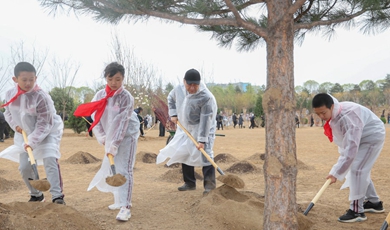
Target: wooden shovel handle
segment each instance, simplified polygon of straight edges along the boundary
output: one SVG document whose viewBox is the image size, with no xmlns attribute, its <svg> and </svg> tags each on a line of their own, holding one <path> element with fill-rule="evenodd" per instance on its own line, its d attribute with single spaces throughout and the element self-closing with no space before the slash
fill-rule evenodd
<svg viewBox="0 0 390 230">
<path fill-rule="evenodd" d="M 115 176 L 116 172 L 116 170 L 114 161 L 113 156 L 113 155 L 109 153 L 108 155 L 107 153 L 110 164 L 112 172 Z"/>
<path fill-rule="evenodd" d="M 314 206 L 317 201 L 325 190 L 330 184 L 331 183 L 331 179 L 327 179 L 327 180 L 316 195 L 312 200 L 311 202 L 305 211 L 304 212 L 305 217 Z"/>
<path fill-rule="evenodd" d="M 27 147 L 27 151 L 30 159 L 31 165 L 35 165 L 36 164 L 32 151 L 33 150 L 29 147 Z M 29 143 L 28 142 L 27 136 L 24 130 L 22 130 L 22 133 L 25 144 Z"/>
<path fill-rule="evenodd" d="M 315 204 L 318 200 L 322 194 L 329 185 L 331 183 L 331 179 L 327 179 L 327 180 L 316 195 L 311 202 Z"/>
<path fill-rule="evenodd" d="M 223 171 L 218 167 L 218 166 L 205 151 L 203 148 L 201 148 L 199 149 L 206 158 L 217 170 L 221 175 L 224 175 Z M 198 146 L 198 143 L 193 137 L 182 125 L 178 120 L 177 123 L 179 126 L 187 135 L 192 141 L 195 145 L 196 146 Z"/>
</svg>

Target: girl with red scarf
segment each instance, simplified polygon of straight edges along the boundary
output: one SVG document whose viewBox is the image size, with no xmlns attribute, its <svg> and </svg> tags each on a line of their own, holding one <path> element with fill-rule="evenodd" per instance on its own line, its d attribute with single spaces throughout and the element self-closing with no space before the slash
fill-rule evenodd
<svg viewBox="0 0 390 230">
<path fill-rule="evenodd" d="M 93 122 L 90 128 L 93 132 L 98 142 L 105 146 L 105 155 L 100 169 L 92 180 L 88 188 L 88 191 L 94 187 L 103 192 L 113 192 L 115 203 L 107 207 L 111 210 L 120 209 L 119 213 L 117 214 L 116 219 L 120 221 L 127 221 L 131 216 L 130 208 L 131 204 L 133 184 L 133 169 L 135 161 L 136 150 L 140 123 L 134 110 L 134 98 L 123 86 L 125 71 L 123 66 L 115 62 L 108 64 L 104 71 L 104 76 L 107 82 L 105 89 L 98 91 L 90 103 L 86 103 L 79 106 L 74 113 L 75 116 L 92 116 Z M 105 180 L 111 174 L 110 165 L 108 157 L 109 154 L 113 155 L 117 173 L 126 177 L 126 183 L 118 187 L 114 187 L 107 184 Z"/>
</svg>

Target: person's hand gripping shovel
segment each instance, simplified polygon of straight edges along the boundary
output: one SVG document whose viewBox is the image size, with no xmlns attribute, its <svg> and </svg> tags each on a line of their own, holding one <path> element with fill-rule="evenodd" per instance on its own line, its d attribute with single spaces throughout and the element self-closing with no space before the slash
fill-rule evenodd
<svg viewBox="0 0 390 230">
<path fill-rule="evenodd" d="M 223 183 L 231 187 L 236 188 L 244 188 L 245 184 L 243 180 L 240 178 L 234 175 L 228 174 L 230 175 L 226 175 L 211 158 L 205 151 L 203 148 L 198 149 L 201 151 L 204 156 L 214 167 L 221 175 L 217 179 Z M 182 130 L 183 130 L 196 146 L 198 146 L 198 143 L 192 136 L 182 125 L 178 120 L 177 123 Z"/>
<path fill-rule="evenodd" d="M 126 178 L 123 175 L 119 174 L 116 173 L 116 169 L 114 161 L 114 157 L 112 154 L 108 153 L 107 155 L 109 160 L 111 169 L 113 176 L 107 177 L 105 182 L 111 186 L 118 187 L 122 185 L 126 182 Z M 92 125 L 86 118 L 82 116 L 83 119 L 90 125 Z"/>
<path fill-rule="evenodd" d="M 37 165 L 32 151 L 31 147 L 28 146 L 26 149 L 29 157 L 33 172 L 34 172 L 35 178 L 29 181 L 32 187 L 33 187 L 38 190 L 42 191 L 46 191 L 50 189 L 51 185 L 50 184 L 47 180 L 46 178 L 41 180 L 40 181 L 38 172 L 37 168 Z M 24 130 L 22 130 L 22 134 L 24 139 L 24 141 L 27 145 L 28 141 L 27 136 Z"/>
</svg>

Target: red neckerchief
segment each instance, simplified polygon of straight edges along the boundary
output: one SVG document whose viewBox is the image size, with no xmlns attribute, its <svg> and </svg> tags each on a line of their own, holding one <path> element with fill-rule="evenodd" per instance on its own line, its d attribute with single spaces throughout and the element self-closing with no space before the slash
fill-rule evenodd
<svg viewBox="0 0 390 230">
<path fill-rule="evenodd" d="M 329 124 L 329 123 L 331 119 L 330 119 L 327 121 L 326 122 L 324 126 L 324 133 L 328 138 L 330 142 L 333 142 L 333 139 L 332 130 Z"/>
<path fill-rule="evenodd" d="M 95 118 L 88 131 L 91 131 L 95 125 L 99 122 L 104 112 L 107 103 L 107 99 L 111 97 L 115 94 L 116 90 L 111 90 L 109 86 L 107 84 L 105 89 L 106 93 L 106 97 L 96 101 L 82 104 L 78 106 L 73 115 L 76 116 L 89 116 L 96 111 Z"/>
<path fill-rule="evenodd" d="M 21 95 L 27 92 L 23 90 L 19 87 L 19 85 L 17 86 L 18 88 L 17 94 L 6 103 L 1 106 L 2 107 L 8 106 L 8 105 L 14 101 Z"/>
</svg>

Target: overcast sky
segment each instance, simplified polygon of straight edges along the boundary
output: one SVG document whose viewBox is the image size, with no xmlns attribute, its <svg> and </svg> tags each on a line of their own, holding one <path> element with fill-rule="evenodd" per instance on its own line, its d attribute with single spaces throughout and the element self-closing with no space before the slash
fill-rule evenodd
<svg viewBox="0 0 390 230">
<path fill-rule="evenodd" d="M 121 39 L 126 42 L 128 47 L 133 48 L 137 57 L 158 69 L 161 76 L 165 82 L 176 83 L 178 79 L 182 79 L 185 71 L 191 68 L 201 69 L 206 78 L 218 83 L 248 82 L 255 85 L 261 85 L 266 84 L 266 52 L 265 47 L 259 47 L 252 52 L 238 53 L 234 46 L 230 49 L 219 48 L 216 41 L 211 39 L 211 34 L 198 32 L 190 25 L 183 25 L 176 23 L 161 23 L 156 20 L 152 20 L 135 24 L 123 22 L 118 26 L 95 22 L 90 15 L 77 17 L 62 13 L 55 16 L 49 15 L 39 4 L 37 0 L 2 0 L 0 4 L 0 61 L 7 63 L 10 56 L 10 47 L 15 46 L 23 40 L 27 48 L 34 44 L 37 50 L 49 49 L 49 54 L 64 59 L 70 58 L 81 65 L 76 85 L 91 85 L 90 81 L 95 81 L 100 78 L 106 63 L 113 60 L 109 60 L 113 30 L 117 31 Z M 355 31 L 347 31 L 339 30 L 335 39 L 328 41 L 318 35 L 308 36 L 302 46 L 295 45 L 295 85 L 301 85 L 308 80 L 314 80 L 319 83 L 328 82 L 344 84 L 349 83 L 357 84 L 366 79 L 376 80 L 383 79 L 390 73 L 390 30 L 375 36 L 362 34 Z"/>
</svg>

